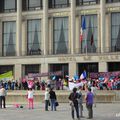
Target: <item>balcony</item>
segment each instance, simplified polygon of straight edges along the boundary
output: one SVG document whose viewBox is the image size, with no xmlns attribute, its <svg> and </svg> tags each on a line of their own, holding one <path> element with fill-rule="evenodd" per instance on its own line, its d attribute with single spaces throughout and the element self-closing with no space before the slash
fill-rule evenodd
<svg viewBox="0 0 120 120">
<path fill-rule="evenodd" d="M 100 4 L 100 0 L 76 0 L 76 6 L 91 5 L 93 5 Z"/>
</svg>

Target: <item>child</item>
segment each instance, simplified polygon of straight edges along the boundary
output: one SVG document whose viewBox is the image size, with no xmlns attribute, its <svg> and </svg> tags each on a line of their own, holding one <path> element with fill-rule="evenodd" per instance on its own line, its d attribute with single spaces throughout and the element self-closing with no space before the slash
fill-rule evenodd
<svg viewBox="0 0 120 120">
<path fill-rule="evenodd" d="M 33 92 L 32 88 L 29 88 L 28 91 L 28 103 L 29 109 L 32 108 L 33 109 L 34 108 L 33 101 Z"/>
</svg>

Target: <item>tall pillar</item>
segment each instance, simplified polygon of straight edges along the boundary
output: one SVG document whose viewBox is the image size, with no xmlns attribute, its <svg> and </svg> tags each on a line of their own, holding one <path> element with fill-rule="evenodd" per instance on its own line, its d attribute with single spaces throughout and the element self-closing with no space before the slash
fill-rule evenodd
<svg viewBox="0 0 120 120">
<path fill-rule="evenodd" d="M 41 66 L 41 73 L 47 73 L 48 71 L 48 64 L 46 63 L 42 63 Z M 41 80 L 47 80 L 48 78 L 48 76 L 46 77 L 41 78 Z"/>
<path fill-rule="evenodd" d="M 75 29 L 76 31 L 75 26 L 76 25 L 75 18 L 75 10 L 76 6 L 75 8 L 76 4 L 76 1 L 75 0 L 71 0 L 71 54 L 74 54 L 75 44 L 75 39 L 76 41 L 75 36 Z"/>
<path fill-rule="evenodd" d="M 69 65 L 69 77 L 71 78 L 76 74 L 78 73 L 76 73 L 77 69 L 76 62 L 70 62 Z"/>
<path fill-rule="evenodd" d="M 110 52 L 111 48 L 110 50 L 111 44 L 111 13 L 107 13 L 106 18 L 106 44 L 107 52 Z"/>
<path fill-rule="evenodd" d="M 22 68 L 21 64 L 15 64 L 15 71 L 14 69 L 15 73 L 15 80 L 20 80 L 18 79 L 22 77 L 22 73 L 20 72 L 22 72 Z"/>
<path fill-rule="evenodd" d="M 101 19 L 101 53 L 104 53 L 105 45 L 105 38 L 106 40 L 105 34 L 106 30 L 104 29 L 106 28 L 105 24 L 106 26 L 105 21 L 105 0 L 100 0 L 100 5 Z"/>
<path fill-rule="evenodd" d="M 99 72 L 107 72 L 108 70 L 107 66 L 107 62 L 99 62 Z"/>
<path fill-rule="evenodd" d="M 0 49 L 1 47 L 0 52 L 0 56 L 2 56 L 2 21 L 0 19 L 0 30 L 1 28 L 0 33 Z"/>
<path fill-rule="evenodd" d="M 20 56 L 21 40 L 22 36 L 21 30 L 22 20 L 22 0 L 17 0 L 17 15 L 16 28 L 17 32 L 16 33 L 16 48 L 17 56 Z"/>
<path fill-rule="evenodd" d="M 48 50 L 48 0 L 43 0 L 43 49 L 44 55 L 46 55 Z"/>
<path fill-rule="evenodd" d="M 22 47 L 21 45 L 22 51 L 21 49 L 22 55 L 26 55 L 27 53 L 27 20 L 22 20 Z"/>
</svg>

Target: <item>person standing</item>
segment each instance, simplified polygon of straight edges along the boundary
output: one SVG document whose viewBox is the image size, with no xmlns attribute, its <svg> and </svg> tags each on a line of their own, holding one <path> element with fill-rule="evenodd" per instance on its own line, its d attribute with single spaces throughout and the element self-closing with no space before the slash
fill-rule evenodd
<svg viewBox="0 0 120 120">
<path fill-rule="evenodd" d="M 78 101 L 79 111 L 81 119 L 83 116 L 83 104 L 82 91 L 82 86 L 80 86 L 77 92 L 78 92 L 79 96 Z"/>
<path fill-rule="evenodd" d="M 80 120 L 79 113 L 78 101 L 79 95 L 77 92 L 77 88 L 73 88 L 73 92 L 71 93 L 70 94 L 68 99 L 70 100 L 71 111 L 72 119 L 75 120 L 74 117 L 74 108 L 76 111 L 76 115 L 78 120 Z"/>
<path fill-rule="evenodd" d="M 2 104 L 5 109 L 6 107 L 6 100 L 5 95 L 6 97 L 6 91 L 3 84 L 2 86 L 1 84 L 0 93 L 0 108 L 2 108 Z"/>
<path fill-rule="evenodd" d="M 49 93 L 50 95 L 50 99 L 51 111 L 53 111 L 53 108 L 55 112 L 56 110 L 56 103 L 55 105 L 56 100 L 57 100 L 55 91 L 53 91 L 53 88 L 51 88 Z"/>
<path fill-rule="evenodd" d="M 27 93 L 28 99 L 28 105 L 29 109 L 33 108 L 32 109 L 34 108 L 33 99 L 33 93 L 34 93 L 32 89 L 33 88 L 29 88 Z"/>
<path fill-rule="evenodd" d="M 48 111 L 49 101 L 50 96 L 49 92 L 49 88 L 46 88 L 45 95 L 45 111 Z"/>
<path fill-rule="evenodd" d="M 94 96 L 92 92 L 91 93 L 91 88 L 88 88 L 88 91 L 85 97 L 86 102 L 86 106 L 88 110 L 88 119 L 92 119 L 93 117 L 93 111 L 92 106 L 93 108 L 93 102 Z"/>
</svg>

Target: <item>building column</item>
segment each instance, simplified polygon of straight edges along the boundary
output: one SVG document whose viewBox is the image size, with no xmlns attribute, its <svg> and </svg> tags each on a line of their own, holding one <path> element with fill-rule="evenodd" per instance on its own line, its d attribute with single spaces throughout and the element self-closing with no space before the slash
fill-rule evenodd
<svg viewBox="0 0 120 120">
<path fill-rule="evenodd" d="M 107 13 L 106 18 L 106 44 L 107 52 L 110 52 L 111 48 L 111 13 Z"/>
<path fill-rule="evenodd" d="M 105 12 L 106 14 L 105 9 L 105 0 L 100 0 L 100 6 L 101 20 L 101 53 L 104 53 L 105 45 L 106 41 L 105 43 L 106 39 L 105 41 L 106 37 L 105 38 L 106 32 L 105 34 L 106 30 L 105 28 L 106 28 L 105 24 L 106 26 L 105 21 Z"/>
<path fill-rule="evenodd" d="M 20 56 L 21 44 L 22 33 L 21 29 L 22 19 L 22 0 L 17 0 L 17 15 L 16 28 L 16 32 L 17 30 L 16 35 L 16 48 L 17 56 Z"/>
<path fill-rule="evenodd" d="M 70 62 L 69 65 L 69 78 L 71 78 L 76 74 L 78 73 L 76 73 L 77 69 L 76 62 Z"/>
<path fill-rule="evenodd" d="M 47 73 L 48 71 L 48 64 L 46 63 L 41 63 L 41 73 Z M 47 80 L 48 79 L 48 75 L 47 77 L 41 77 L 41 80 Z"/>
<path fill-rule="evenodd" d="M 2 21 L 0 19 L 0 49 L 1 47 L 0 52 L 0 56 L 2 56 L 2 47 L 3 49 L 2 44 Z"/>
<path fill-rule="evenodd" d="M 76 6 L 75 8 L 76 4 L 76 1 L 75 0 L 71 0 L 71 54 L 74 54 L 75 44 L 75 39 L 76 41 L 75 36 L 75 32 L 76 34 L 75 29 L 76 31 L 75 27 L 76 23 L 75 21 L 75 17 L 76 13 L 75 15 L 75 10 Z"/>
<path fill-rule="evenodd" d="M 21 64 L 15 64 L 15 71 L 14 69 L 15 73 L 15 80 L 19 80 L 22 76 L 22 68 Z"/>
<path fill-rule="evenodd" d="M 108 70 L 107 66 L 107 62 L 99 62 L 99 72 L 107 72 Z"/>
<path fill-rule="evenodd" d="M 27 53 L 27 20 L 22 20 L 22 47 L 21 45 L 22 51 L 21 49 L 22 55 L 26 55 Z"/>
<path fill-rule="evenodd" d="M 48 0 L 43 0 L 43 51 L 44 55 L 46 55 L 48 51 Z"/>
</svg>

